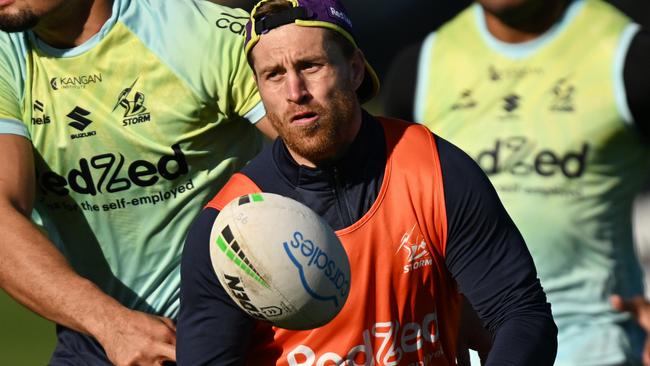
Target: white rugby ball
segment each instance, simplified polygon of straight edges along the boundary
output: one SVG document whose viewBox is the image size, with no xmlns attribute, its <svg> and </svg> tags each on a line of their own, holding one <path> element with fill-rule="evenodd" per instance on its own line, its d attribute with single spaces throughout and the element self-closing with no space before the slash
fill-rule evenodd
<svg viewBox="0 0 650 366">
<path fill-rule="evenodd" d="M 350 289 L 351 277 L 348 257 L 341 243 L 328 223 L 308 207 L 290 198 L 270 193 L 256 193 L 239 197 L 228 203 L 220 212 L 213 225 L 210 238 L 210 255 L 214 270 L 222 286 L 237 305 L 254 318 L 268 321 L 278 327 L 296 330 L 312 329 L 326 324 L 337 315 L 345 303 Z"/>
</svg>

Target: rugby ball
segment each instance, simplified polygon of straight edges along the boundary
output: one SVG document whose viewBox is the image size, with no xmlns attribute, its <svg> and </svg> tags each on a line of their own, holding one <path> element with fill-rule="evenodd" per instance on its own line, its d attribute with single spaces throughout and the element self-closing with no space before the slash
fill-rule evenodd
<svg viewBox="0 0 650 366">
<path fill-rule="evenodd" d="M 267 321 L 278 327 L 295 330 L 313 329 L 326 324 L 336 316 L 345 304 L 350 289 L 351 277 L 348 257 L 341 243 L 328 223 L 308 207 L 290 198 L 270 193 L 255 193 L 236 198 L 227 204 L 220 212 L 212 227 L 210 238 L 210 255 L 213 268 L 222 286 L 235 303 L 253 318 Z"/>
</svg>

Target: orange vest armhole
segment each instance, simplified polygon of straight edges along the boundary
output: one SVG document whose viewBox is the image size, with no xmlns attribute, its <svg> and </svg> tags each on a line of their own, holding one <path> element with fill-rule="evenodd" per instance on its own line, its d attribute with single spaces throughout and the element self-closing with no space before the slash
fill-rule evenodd
<svg viewBox="0 0 650 366">
<path fill-rule="evenodd" d="M 430 133 L 429 137 L 432 149 L 435 157 L 434 162 L 434 180 L 437 184 L 434 185 L 434 223 L 436 232 L 439 236 L 439 240 L 442 252 L 446 258 L 447 231 L 448 227 L 446 206 L 443 175 L 436 142 L 434 137 Z"/>
<path fill-rule="evenodd" d="M 425 169 L 426 174 L 433 174 L 433 179 L 425 179 L 426 183 L 431 181 L 431 185 L 418 187 L 420 189 L 432 191 L 422 196 L 433 201 L 425 203 L 433 210 L 432 232 L 430 234 L 435 237 L 439 251 L 444 256 L 446 252 L 447 236 L 447 227 L 448 229 L 443 176 L 437 145 L 434 135 L 426 126 L 389 118 L 378 117 L 386 132 L 387 146 L 389 153 L 400 148 L 400 153 L 388 158 L 393 160 L 399 157 L 398 164 L 413 170 L 413 174 L 421 174 L 420 169 Z"/>
</svg>

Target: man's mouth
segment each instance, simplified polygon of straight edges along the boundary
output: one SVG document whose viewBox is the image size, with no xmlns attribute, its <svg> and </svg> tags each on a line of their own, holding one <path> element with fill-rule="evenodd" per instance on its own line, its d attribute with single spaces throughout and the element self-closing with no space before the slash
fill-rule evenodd
<svg viewBox="0 0 650 366">
<path fill-rule="evenodd" d="M 304 125 L 312 123 L 316 121 L 319 117 L 317 113 L 309 111 L 305 112 L 302 112 L 294 114 L 291 118 L 291 123 L 294 124 Z"/>
<path fill-rule="evenodd" d="M 0 0 L 0 7 L 4 7 L 8 5 L 10 5 L 14 3 L 14 0 Z"/>
</svg>

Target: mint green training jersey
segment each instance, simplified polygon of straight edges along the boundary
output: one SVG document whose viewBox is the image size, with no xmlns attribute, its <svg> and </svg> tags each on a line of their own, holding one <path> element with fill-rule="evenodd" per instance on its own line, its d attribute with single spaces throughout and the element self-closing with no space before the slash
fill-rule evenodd
<svg viewBox="0 0 650 366">
<path fill-rule="evenodd" d="M 0 32 L 0 133 L 21 134 L 32 141 L 36 159 L 37 195 L 36 212 L 53 240 L 77 272 L 129 307 L 175 318 L 178 310 L 180 257 L 187 229 L 203 206 L 233 174 L 259 150 L 262 140 L 254 125 L 265 113 L 243 51 L 243 29 L 248 16 L 244 11 L 220 6 L 201 0 L 114 0 L 111 17 L 96 36 L 74 49 L 55 49 L 42 42 L 31 32 L 9 34 Z"/>
<path fill-rule="evenodd" d="M 533 257 L 559 329 L 557 365 L 610 365 L 639 361 L 642 339 L 627 315 L 613 311 L 608 297 L 615 292 L 624 296 L 643 293 L 641 271 L 633 249 L 630 206 L 648 172 L 649 148 L 641 143 L 628 109 L 623 82 L 623 63 L 631 39 L 639 28 L 610 5 L 598 0 L 572 1 L 562 19 L 538 39 L 520 44 L 506 44 L 495 39 L 487 29 L 482 7 L 473 5 L 424 41 L 419 65 L 415 116 L 435 132 L 464 149 L 488 174 L 507 210 L 524 236 Z"/>
</svg>

